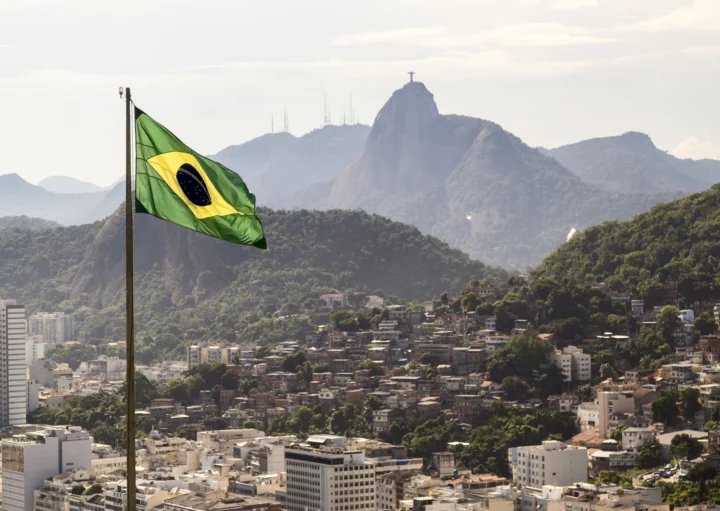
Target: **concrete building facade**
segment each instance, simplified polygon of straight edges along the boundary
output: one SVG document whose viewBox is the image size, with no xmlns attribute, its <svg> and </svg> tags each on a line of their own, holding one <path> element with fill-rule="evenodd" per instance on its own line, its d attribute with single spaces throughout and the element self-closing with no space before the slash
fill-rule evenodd
<svg viewBox="0 0 720 511">
<path fill-rule="evenodd" d="M 25 306 L 17 304 L 14 300 L 0 300 L 0 428 L 26 423 L 27 410 L 27 389 L 25 359 L 27 328 Z"/>
<path fill-rule="evenodd" d="M 563 486 L 571 485 L 577 482 L 587 482 L 588 455 L 587 448 L 571 446 L 559 441 L 546 440 L 540 446 L 530 446 L 516 447 L 508 449 L 509 458 L 514 483 L 539 488 L 546 485 Z"/>
<path fill-rule="evenodd" d="M 43 486 L 45 480 L 67 471 L 78 468 L 91 469 L 91 447 L 89 434 L 80 427 L 68 426 L 49 426 L 34 432 L 14 436 L 2 441 L 3 471 L 2 483 L 3 511 L 33 511 L 34 491 Z"/>
<path fill-rule="evenodd" d="M 374 511 L 376 507 L 376 483 L 374 465 L 366 461 L 362 451 L 347 451 L 347 438 L 328 435 L 312 435 L 305 444 L 288 447 L 285 452 L 287 476 L 287 498 L 286 507 L 287 511 L 304 511 L 312 509 L 321 509 L 325 511 Z"/>
</svg>

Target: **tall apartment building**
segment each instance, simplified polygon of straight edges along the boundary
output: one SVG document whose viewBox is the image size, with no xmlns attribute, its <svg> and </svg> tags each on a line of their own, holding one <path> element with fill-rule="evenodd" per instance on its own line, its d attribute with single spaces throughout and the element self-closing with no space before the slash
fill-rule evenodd
<svg viewBox="0 0 720 511">
<path fill-rule="evenodd" d="M 28 321 L 29 333 L 32 336 L 37 336 L 41 338 L 43 342 L 55 344 L 62 343 L 72 340 L 75 335 L 75 326 L 74 317 L 61 312 L 48 313 L 46 312 L 41 312 L 31 315 Z"/>
<path fill-rule="evenodd" d="M 203 364 L 222 363 L 231 364 L 234 358 L 240 356 L 241 352 L 241 348 L 237 346 L 207 345 L 193 345 L 187 347 L 187 356 L 188 370 L 196 366 Z"/>
<path fill-rule="evenodd" d="M 324 511 L 372 511 L 376 510 L 376 483 L 374 465 L 366 461 L 362 451 L 347 451 L 347 438 L 329 435 L 314 435 L 309 437 L 306 444 L 296 445 L 286 448 L 285 453 L 287 477 L 287 499 L 285 508 L 289 511 L 302 511 L 322 509 Z"/>
<path fill-rule="evenodd" d="M 560 350 L 556 350 L 548 356 L 551 363 L 552 363 L 562 370 L 565 382 L 576 382 L 589 381 L 591 378 L 591 355 L 584 354 L 583 350 L 574 346 L 568 346 Z"/>
<path fill-rule="evenodd" d="M 35 489 L 43 487 L 44 480 L 75 468 L 91 469 L 91 447 L 89 434 L 80 427 L 70 426 L 40 426 L 41 430 L 11 437 L 2 441 L 3 469 L 2 479 L 3 511 L 33 511 Z"/>
<path fill-rule="evenodd" d="M 615 424 L 614 417 L 620 414 L 631 413 L 635 413 L 635 404 L 634 393 L 631 389 L 626 391 L 598 391 L 596 397 L 596 403 L 598 411 L 597 433 L 601 436 L 605 437 L 609 437 Z"/>
<path fill-rule="evenodd" d="M 583 447 L 570 446 L 560 441 L 547 440 L 538 446 L 531 446 L 515 447 L 508 449 L 509 459 L 514 483 L 537 488 L 541 488 L 545 485 L 568 486 L 578 482 L 587 482 L 588 474 L 588 456 L 587 449 Z"/>
<path fill-rule="evenodd" d="M 14 300 L 0 300 L 0 428 L 26 423 L 27 407 L 27 386 L 25 370 L 25 344 L 27 333 L 25 306 L 17 304 Z"/>
</svg>

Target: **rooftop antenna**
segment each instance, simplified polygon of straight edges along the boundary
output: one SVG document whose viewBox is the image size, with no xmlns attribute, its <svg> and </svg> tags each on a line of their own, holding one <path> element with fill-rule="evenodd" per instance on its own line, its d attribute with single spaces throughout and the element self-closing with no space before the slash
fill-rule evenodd
<svg viewBox="0 0 720 511">
<path fill-rule="evenodd" d="M 345 109 L 343 106 L 342 111 L 342 125 L 345 126 L 346 124 L 346 116 Z"/>
</svg>

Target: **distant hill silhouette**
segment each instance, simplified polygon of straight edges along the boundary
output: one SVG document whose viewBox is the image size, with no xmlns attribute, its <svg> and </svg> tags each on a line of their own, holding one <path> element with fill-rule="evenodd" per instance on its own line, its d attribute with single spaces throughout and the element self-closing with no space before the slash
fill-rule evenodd
<svg viewBox="0 0 720 511">
<path fill-rule="evenodd" d="M 68 193 L 72 194 L 79 193 L 89 193 L 102 191 L 106 189 L 93 183 L 83 181 L 67 176 L 50 176 L 40 181 L 37 185 L 53 193 Z"/>
<path fill-rule="evenodd" d="M 655 192 L 680 191 L 689 193 L 707 189 L 710 185 L 720 181 L 720 160 L 701 160 L 679 159 L 657 148 L 648 135 L 636 132 L 629 132 L 618 136 L 591 139 L 545 151 L 587 182 L 610 191 L 650 193 Z"/>
<path fill-rule="evenodd" d="M 50 220 L 61 224 L 70 225 L 93 222 L 105 218 L 117 208 L 119 201 L 114 201 L 111 208 L 101 206 L 114 191 L 100 191 L 89 193 L 55 193 L 27 182 L 17 174 L 0 175 L 0 216 L 25 216 Z"/>
<path fill-rule="evenodd" d="M 324 207 L 327 202 L 315 203 L 316 199 L 324 200 L 330 185 L 360 152 L 369 130 L 368 126 L 358 124 L 338 126 L 330 125 L 313 131 L 298 138 L 288 133 L 267 134 L 240 145 L 231 146 L 210 157 L 235 171 L 243 177 L 252 192 L 256 194 L 258 205 L 287 209 L 300 206 L 311 207 Z M 317 188 L 321 190 L 318 196 Z"/>
</svg>

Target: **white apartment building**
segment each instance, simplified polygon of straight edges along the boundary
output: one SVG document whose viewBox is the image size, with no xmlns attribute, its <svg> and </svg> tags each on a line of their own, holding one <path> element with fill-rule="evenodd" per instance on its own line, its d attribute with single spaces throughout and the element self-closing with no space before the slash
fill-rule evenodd
<svg viewBox="0 0 720 511">
<path fill-rule="evenodd" d="M 586 432 L 596 432 L 599 419 L 598 406 L 595 402 L 582 402 L 578 407 L 577 416 L 581 431 Z"/>
<path fill-rule="evenodd" d="M 26 312 L 24 305 L 19 305 L 13 300 L 0 300 L 0 428 L 26 423 L 27 407 L 27 386 L 25 370 L 25 342 L 27 334 Z"/>
<path fill-rule="evenodd" d="M 627 428 L 622 431 L 622 450 L 627 451 L 638 452 L 653 441 L 655 437 L 655 431 L 650 428 L 641 428 L 633 427 L 631 428 Z"/>
<path fill-rule="evenodd" d="M 365 460 L 364 454 L 360 451 L 347 451 L 347 438 L 330 435 L 314 435 L 309 437 L 306 444 L 290 446 L 285 450 L 287 477 L 287 499 L 285 507 L 288 511 L 303 511 L 321 509 L 325 511 L 376 511 L 376 483 L 374 466 Z"/>
<path fill-rule="evenodd" d="M 549 361 L 562 370 L 565 382 L 577 381 L 578 382 L 591 380 L 591 355 L 584 354 L 583 350 L 574 346 L 568 346 L 560 350 L 556 350 L 549 355 Z"/>
<path fill-rule="evenodd" d="M 39 395 L 41 387 L 39 382 L 28 379 L 26 380 L 27 386 L 27 413 L 30 413 L 35 410 L 39 407 Z"/>
<path fill-rule="evenodd" d="M 75 335 L 75 326 L 74 317 L 61 312 L 48 313 L 46 312 L 39 312 L 29 317 L 28 324 L 30 336 L 37 336 L 41 338 L 42 342 L 54 344 L 64 343 L 73 339 Z"/>
<path fill-rule="evenodd" d="M 612 418 L 613 415 L 629 413 L 631 414 L 635 412 L 635 403 L 633 391 L 599 391 L 596 396 L 596 403 L 598 411 L 597 433 L 601 436 L 607 438 L 612 432 L 613 423 Z"/>
<path fill-rule="evenodd" d="M 510 337 L 505 335 L 499 334 L 495 334 L 493 335 L 489 335 L 484 339 L 485 343 L 485 351 L 489 353 L 493 352 L 498 351 L 506 346 L 510 342 Z"/>
<path fill-rule="evenodd" d="M 37 360 L 44 359 L 46 350 L 53 345 L 43 341 L 40 336 L 27 335 L 25 343 L 25 364 L 29 367 L 33 360 Z"/>
<path fill-rule="evenodd" d="M 237 346 L 211 345 L 193 345 L 187 347 L 187 358 L 188 370 L 198 365 L 205 364 L 222 363 L 231 364 L 234 358 L 241 356 L 241 348 Z"/>
<path fill-rule="evenodd" d="M 3 511 L 33 511 L 35 489 L 42 487 L 45 480 L 59 474 L 77 468 L 91 469 L 91 447 L 89 434 L 80 427 L 68 426 L 47 426 L 35 432 L 17 435 L 2 441 L 3 470 L 2 479 Z"/>
<path fill-rule="evenodd" d="M 559 441 L 547 440 L 538 446 L 530 446 L 516 447 L 508 449 L 509 459 L 514 483 L 539 488 L 546 485 L 563 486 L 571 485 L 577 482 L 587 482 L 588 454 L 586 448 L 582 447 L 571 446 Z"/>
</svg>

